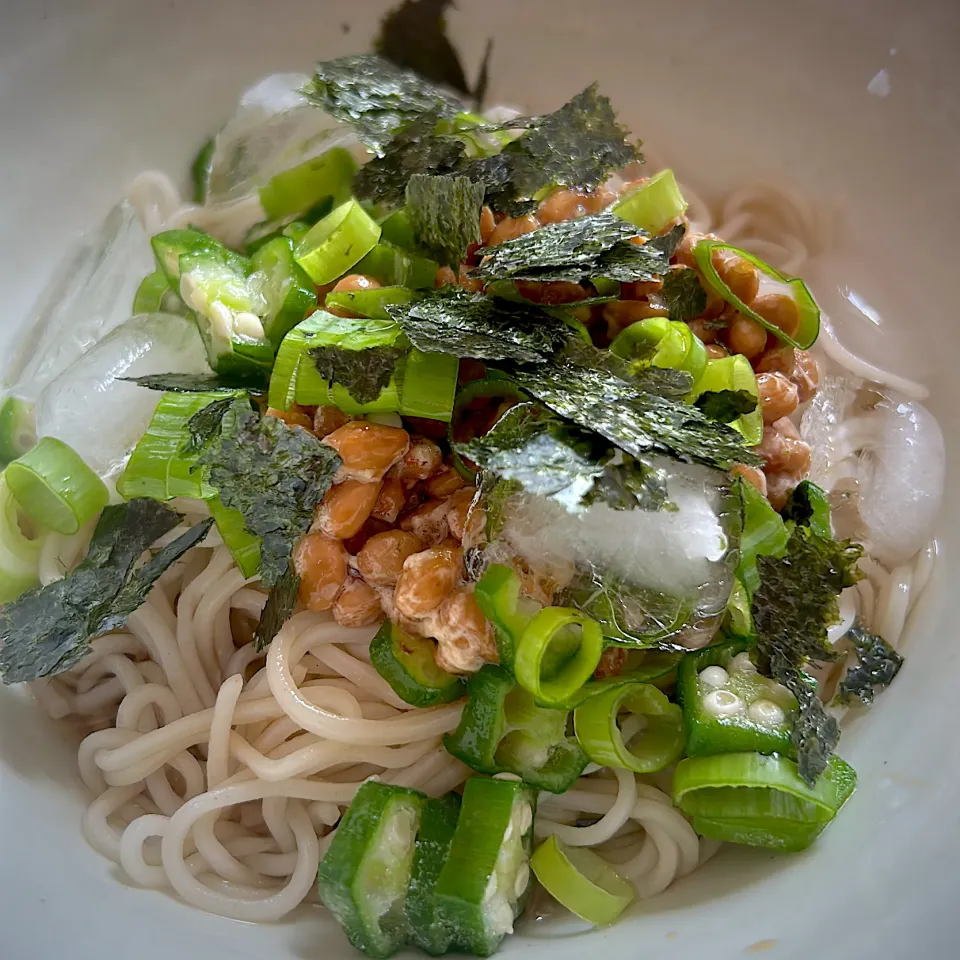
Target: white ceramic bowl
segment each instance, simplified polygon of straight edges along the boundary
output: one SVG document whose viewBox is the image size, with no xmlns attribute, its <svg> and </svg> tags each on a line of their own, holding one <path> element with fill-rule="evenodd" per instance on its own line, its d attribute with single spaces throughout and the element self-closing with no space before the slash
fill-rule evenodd
<svg viewBox="0 0 960 960">
<path fill-rule="evenodd" d="M 867 358 L 931 385 L 931 407 L 947 433 L 948 471 L 955 476 L 960 438 L 955 291 L 960 190 L 956 165 L 960 150 L 960 7 L 940 0 L 794 0 L 788 5 L 737 0 L 675 4 L 621 0 L 462 0 L 451 27 L 471 66 L 477 63 L 486 35 L 496 35 L 492 99 L 547 110 L 595 79 L 627 123 L 706 194 L 757 176 L 781 182 L 817 199 L 833 224 L 831 249 L 810 278 L 844 340 Z M 0 271 L 5 304 L 0 335 L 8 343 L 58 258 L 81 230 L 96 224 L 136 172 L 147 166 L 182 173 L 198 143 L 229 113 L 238 93 L 267 72 L 309 68 L 312 61 L 366 48 L 386 1 L 330 0 L 323 2 L 50 0 L 4 6 L 0 38 Z M 784 960 L 958 956 L 960 876 L 960 751 L 955 704 L 960 701 L 960 659 L 945 575 L 960 543 L 960 499 L 948 488 L 940 533 L 941 561 L 906 643 L 908 666 L 867 717 L 844 734 L 843 752 L 860 773 L 860 789 L 831 830 L 807 854 L 781 858 L 747 850 L 727 850 L 716 861 L 611 929 L 573 937 L 548 924 L 530 925 L 504 947 L 503 956 L 572 958 L 590 952 L 669 959 L 761 953 Z M 135 888 L 84 843 L 78 825 L 84 792 L 76 773 L 75 738 L 51 722 L 21 691 L 2 690 L 0 702 L 0 955 L 6 960 L 45 958 L 344 958 L 354 955 L 318 909 L 303 909 L 283 924 L 252 926 L 204 915 L 161 893 Z M 852 308 L 855 299 L 876 309 L 870 317 Z"/>
</svg>

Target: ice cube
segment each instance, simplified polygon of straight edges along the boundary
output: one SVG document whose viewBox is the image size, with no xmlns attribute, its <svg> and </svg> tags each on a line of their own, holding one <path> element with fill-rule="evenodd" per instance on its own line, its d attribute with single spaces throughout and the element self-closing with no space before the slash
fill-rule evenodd
<svg viewBox="0 0 960 960">
<path fill-rule="evenodd" d="M 83 238 L 55 270 L 45 293 L 27 321 L 4 372 L 4 384 L 10 392 L 27 400 L 35 400 L 45 385 L 61 373 L 74 361 L 129 317 L 134 294 L 141 280 L 154 266 L 149 240 L 131 205 L 124 201 L 114 207 L 96 232 Z"/>
<path fill-rule="evenodd" d="M 517 552 L 534 564 L 545 561 L 559 564 L 565 561 L 594 567 L 640 587 L 677 596 L 697 595 L 705 585 L 723 583 L 729 580 L 728 558 L 729 542 L 722 520 L 723 496 L 714 476 L 704 468 L 675 464 L 668 466 L 667 489 L 672 508 L 656 511 L 639 510 L 618 511 L 600 503 L 578 512 L 569 512 L 557 502 L 541 497 L 522 496 L 512 501 L 503 534 Z"/>
<path fill-rule="evenodd" d="M 933 535 L 942 500 L 945 478 L 945 448 L 943 436 L 936 419 L 920 403 L 892 395 L 877 405 L 869 416 L 874 433 L 861 452 L 859 510 L 866 527 L 870 552 L 891 567 L 906 561 L 928 542 Z"/>
<path fill-rule="evenodd" d="M 128 319 L 47 384 L 37 400 L 37 424 L 39 436 L 54 436 L 71 445 L 98 474 L 105 477 L 119 470 L 146 428 L 163 393 L 123 382 L 117 378 L 173 372 L 202 374 L 210 372 L 202 342 L 194 323 L 183 317 L 170 314 L 141 314 Z"/>
<path fill-rule="evenodd" d="M 314 157 L 335 146 L 342 146 L 353 151 L 360 160 L 367 156 L 351 128 L 335 120 L 308 100 L 300 90 L 311 80 L 306 74 L 278 73 L 266 77 L 242 95 L 235 113 L 216 137 L 209 184 L 208 204 L 218 204 L 241 200 L 253 194 L 278 173 Z"/>
</svg>

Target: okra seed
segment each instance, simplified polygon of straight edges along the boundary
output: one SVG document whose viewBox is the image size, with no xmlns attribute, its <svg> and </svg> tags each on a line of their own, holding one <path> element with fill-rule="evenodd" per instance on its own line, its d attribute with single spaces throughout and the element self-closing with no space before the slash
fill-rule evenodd
<svg viewBox="0 0 960 960">
<path fill-rule="evenodd" d="M 519 829 L 521 836 L 526 834 L 532 825 L 533 819 L 532 809 L 529 804 L 523 803 L 519 809 Z"/>
<path fill-rule="evenodd" d="M 187 305 L 198 312 L 205 313 L 208 307 L 208 299 L 200 287 L 191 274 L 184 274 L 181 279 L 180 288 L 181 297 Z"/>
<path fill-rule="evenodd" d="M 225 339 L 230 339 L 232 332 L 233 316 L 229 308 L 225 306 L 221 301 L 215 300 L 209 307 L 209 316 L 213 327 L 215 328 L 217 335 Z"/>
<path fill-rule="evenodd" d="M 514 895 L 516 899 L 520 899 L 525 891 L 527 887 L 529 879 L 529 864 L 523 863 L 520 867 L 517 873 L 514 890 Z"/>
<path fill-rule="evenodd" d="M 736 715 L 741 711 L 743 704 L 740 698 L 731 692 L 722 690 L 714 690 L 703 698 L 704 709 L 709 713 L 719 717 L 727 717 Z"/>
<path fill-rule="evenodd" d="M 497 906 L 494 912 L 492 928 L 498 932 L 510 933 L 513 929 L 513 925 L 514 917 L 512 908 L 509 903 L 505 901 L 501 901 Z"/>
<path fill-rule="evenodd" d="M 764 699 L 760 699 L 749 705 L 747 712 L 749 719 L 757 723 L 770 724 L 776 724 L 781 722 L 784 718 L 784 712 L 777 704 L 769 700 Z"/>
<path fill-rule="evenodd" d="M 250 312 L 239 312 L 235 317 L 233 324 L 236 332 L 244 336 L 259 340 L 263 340 L 265 335 L 262 323 L 256 315 Z"/>
<path fill-rule="evenodd" d="M 756 667 L 750 658 L 748 653 L 743 652 L 733 657 L 728 665 L 730 672 L 747 673 L 756 673 Z"/>
<path fill-rule="evenodd" d="M 706 685 L 712 688 L 718 688 L 723 686 L 729 681 L 729 674 L 722 666 L 708 666 L 699 672 L 699 679 Z"/>
</svg>

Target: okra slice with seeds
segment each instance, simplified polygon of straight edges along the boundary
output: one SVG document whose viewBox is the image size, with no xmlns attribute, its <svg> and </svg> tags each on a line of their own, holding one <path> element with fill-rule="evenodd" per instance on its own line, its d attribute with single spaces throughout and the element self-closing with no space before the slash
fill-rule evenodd
<svg viewBox="0 0 960 960">
<path fill-rule="evenodd" d="M 529 864 L 532 848 L 536 792 L 520 781 L 473 777 L 466 782 L 458 825 L 444 866 L 437 881 L 436 894 L 441 918 L 451 932 L 451 947 L 480 956 L 490 956 L 513 926 L 525 906 L 529 891 L 531 874 Z"/>
<path fill-rule="evenodd" d="M 404 906 L 414 858 L 415 842 L 426 797 L 417 791 L 368 780 L 359 790 L 337 829 L 334 839 L 319 866 L 318 885 L 321 900 L 339 922 L 351 944 L 371 957 L 388 958 L 407 942 L 409 931 Z"/>
</svg>

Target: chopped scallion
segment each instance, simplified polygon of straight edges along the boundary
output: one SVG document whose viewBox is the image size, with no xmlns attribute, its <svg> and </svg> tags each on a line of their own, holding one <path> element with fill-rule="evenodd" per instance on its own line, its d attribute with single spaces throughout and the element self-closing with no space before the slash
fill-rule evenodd
<svg viewBox="0 0 960 960">
<path fill-rule="evenodd" d="M 9 489 L 27 516 L 34 521 L 65 535 L 74 534 L 109 502 L 109 494 L 103 482 L 73 449 L 62 441 L 52 437 L 44 437 L 29 451 L 8 465 L 4 475 Z"/>
</svg>

